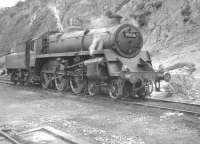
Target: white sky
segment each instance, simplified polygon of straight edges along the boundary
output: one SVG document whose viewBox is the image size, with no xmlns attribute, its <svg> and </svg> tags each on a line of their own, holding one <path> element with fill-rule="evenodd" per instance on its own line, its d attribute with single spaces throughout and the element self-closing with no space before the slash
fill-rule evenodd
<svg viewBox="0 0 200 144">
<path fill-rule="evenodd" d="M 18 1 L 25 1 L 23 0 L 0 0 L 0 8 L 5 7 L 11 7 L 15 5 Z"/>
</svg>

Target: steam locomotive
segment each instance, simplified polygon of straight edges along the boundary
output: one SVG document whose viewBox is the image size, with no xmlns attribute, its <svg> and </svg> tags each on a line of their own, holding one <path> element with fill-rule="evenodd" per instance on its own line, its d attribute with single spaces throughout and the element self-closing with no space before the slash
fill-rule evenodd
<svg viewBox="0 0 200 144">
<path fill-rule="evenodd" d="M 157 72 L 153 69 L 150 55 L 148 51 L 142 51 L 143 43 L 143 39 L 139 30 L 134 26 L 130 24 L 117 24 L 110 26 L 101 28 L 84 30 L 77 27 L 70 28 L 65 32 L 57 32 L 55 31 L 47 32 L 39 36 L 25 42 L 25 52 L 13 53 L 6 56 L 6 68 L 11 80 L 15 84 L 27 84 L 40 83 L 44 89 L 53 88 L 59 90 L 57 91 L 70 90 L 76 94 L 87 92 L 92 96 L 93 96 L 103 91 L 108 94 L 111 98 L 116 99 L 130 96 L 144 98 L 150 94 L 151 80 L 161 81 L 162 80 L 169 81 L 170 75 L 163 72 Z"/>
</svg>

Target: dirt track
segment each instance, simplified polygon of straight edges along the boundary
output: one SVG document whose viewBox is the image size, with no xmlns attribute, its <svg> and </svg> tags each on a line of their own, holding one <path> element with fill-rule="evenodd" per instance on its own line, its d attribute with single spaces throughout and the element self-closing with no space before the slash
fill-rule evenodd
<svg viewBox="0 0 200 144">
<path fill-rule="evenodd" d="M 11 128 L 19 132 L 41 126 L 51 126 L 93 143 L 102 144 L 169 144 L 192 144 L 200 142 L 200 118 L 188 116 L 183 114 L 164 111 L 159 111 L 155 109 L 143 108 L 139 106 L 129 106 L 112 101 L 96 100 L 93 98 L 87 98 L 75 96 L 69 93 L 56 93 L 52 91 L 47 91 L 36 88 L 32 88 L 15 86 L 11 86 L 0 84 L 0 128 Z"/>
</svg>

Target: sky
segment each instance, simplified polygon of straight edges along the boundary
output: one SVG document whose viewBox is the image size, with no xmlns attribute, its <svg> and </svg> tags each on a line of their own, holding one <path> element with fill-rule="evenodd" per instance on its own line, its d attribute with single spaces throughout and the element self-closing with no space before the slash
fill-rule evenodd
<svg viewBox="0 0 200 144">
<path fill-rule="evenodd" d="M 15 5 L 18 1 L 25 1 L 23 0 L 0 0 L 0 8 L 7 7 L 11 7 Z"/>
</svg>

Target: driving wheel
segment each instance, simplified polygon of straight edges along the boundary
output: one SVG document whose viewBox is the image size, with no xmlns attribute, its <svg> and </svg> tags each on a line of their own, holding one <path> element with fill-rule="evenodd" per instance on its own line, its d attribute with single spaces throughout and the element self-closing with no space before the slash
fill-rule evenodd
<svg viewBox="0 0 200 144">
<path fill-rule="evenodd" d="M 89 81 L 88 84 L 88 92 L 90 96 L 95 96 L 98 92 L 98 88 L 96 87 L 96 83 L 92 81 Z"/>
<path fill-rule="evenodd" d="M 16 72 L 13 72 L 11 75 L 11 82 L 12 82 L 16 85 L 18 81 L 18 76 Z"/>
<path fill-rule="evenodd" d="M 64 91 L 65 89 L 69 89 L 69 81 L 67 77 L 63 75 L 56 75 L 55 79 L 54 83 L 55 81 L 55 88 L 59 91 Z"/>
<path fill-rule="evenodd" d="M 78 94 L 82 93 L 84 90 L 85 87 L 86 89 L 87 83 L 86 78 L 85 78 L 81 76 L 71 76 L 70 79 L 70 86 L 73 93 Z"/>
<path fill-rule="evenodd" d="M 51 88 L 52 84 L 52 78 L 51 74 L 46 73 L 42 72 L 41 75 L 41 83 L 42 87 L 46 89 Z"/>
</svg>

